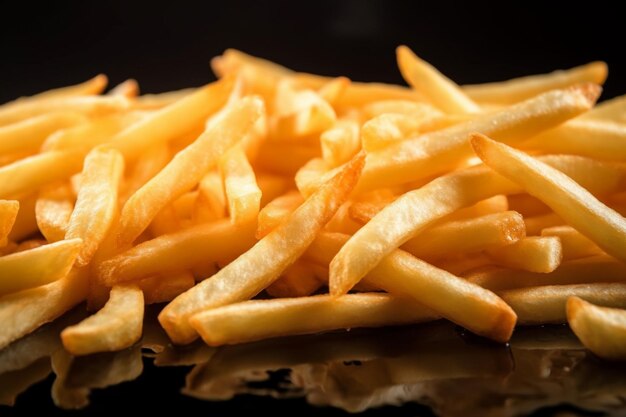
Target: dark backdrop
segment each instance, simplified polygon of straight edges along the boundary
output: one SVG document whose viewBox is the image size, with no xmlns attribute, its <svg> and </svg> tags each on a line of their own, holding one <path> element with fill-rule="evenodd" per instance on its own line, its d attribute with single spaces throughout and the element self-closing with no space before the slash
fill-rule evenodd
<svg viewBox="0 0 626 417">
<path fill-rule="evenodd" d="M 145 92 L 155 92 L 201 84 L 213 78 L 208 65 L 209 59 L 230 46 L 274 60 L 296 69 L 332 75 L 346 75 L 356 80 L 402 81 L 395 66 L 394 47 L 403 42 L 459 83 L 477 83 L 573 66 L 592 60 L 603 59 L 609 63 L 611 72 L 604 97 L 626 93 L 626 59 L 624 55 L 624 19 L 610 3 L 595 1 L 583 7 L 567 2 L 538 6 L 525 2 L 493 2 L 489 4 L 476 2 L 361 0 L 333 1 L 208 1 L 195 3 L 178 0 L 169 1 L 166 6 L 157 6 L 158 2 L 108 1 L 3 1 L 0 20 L 0 102 L 55 86 L 81 81 L 101 72 L 108 74 L 114 84 L 132 76 L 137 79 Z"/>
</svg>

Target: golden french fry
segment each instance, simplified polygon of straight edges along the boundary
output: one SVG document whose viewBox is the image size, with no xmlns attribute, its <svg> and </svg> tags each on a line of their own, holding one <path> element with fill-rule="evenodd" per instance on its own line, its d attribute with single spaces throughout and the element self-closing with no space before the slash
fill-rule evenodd
<svg viewBox="0 0 626 417">
<path fill-rule="evenodd" d="M 21 194 L 27 192 L 37 190 L 40 186 L 68 178 L 81 170 L 83 162 L 84 154 L 83 150 L 69 150 L 65 151 L 53 151 L 31 156 L 0 168 L 0 182 L 2 185 L 0 192 L 0 198 L 4 198 Z"/>
<path fill-rule="evenodd" d="M 569 297 L 579 297 L 589 302 L 608 307 L 615 307 L 626 308 L 626 283 L 594 283 L 592 284 L 560 285 L 551 285 L 510 290 L 499 293 L 503 300 L 512 307 L 518 317 L 518 323 L 522 325 L 535 325 L 551 323 L 567 323 L 566 304 Z"/>
<path fill-rule="evenodd" d="M 419 58 L 406 46 L 400 46 L 396 50 L 398 66 L 404 78 L 413 88 L 422 93 L 436 106 L 444 112 L 455 114 L 476 113 L 480 111 L 480 107 L 475 103 L 461 90 L 459 86 L 439 72 L 437 69 Z"/>
<path fill-rule="evenodd" d="M 261 239 L 274 229 L 298 207 L 305 201 L 302 196 L 297 190 L 293 190 L 283 195 L 278 197 L 270 202 L 259 212 L 257 230 L 255 235 L 257 239 Z"/>
<path fill-rule="evenodd" d="M 226 103 L 234 82 L 231 78 L 226 78 L 203 87 L 192 93 L 146 117 L 115 135 L 111 140 L 112 144 L 120 150 L 126 158 L 133 158 L 139 156 L 145 149 L 155 145 L 162 144 L 169 140 L 183 135 L 191 131 L 197 126 L 202 124 L 207 117 L 216 112 Z"/>
<path fill-rule="evenodd" d="M 15 123 L 0 127 L 0 153 L 4 154 L 15 153 L 35 153 L 45 141 L 48 136 L 58 130 L 85 123 L 88 120 L 83 116 L 77 113 L 65 112 L 53 112 L 44 114 Z"/>
<path fill-rule="evenodd" d="M 70 239 L 46 245 L 0 257 L 0 296 L 32 288 L 50 283 L 66 276 L 72 267 L 78 255 L 82 243 L 80 239 Z"/>
<path fill-rule="evenodd" d="M 63 240 L 65 237 L 74 207 L 75 201 L 70 185 L 66 183 L 62 183 L 45 187 L 40 192 L 36 201 L 35 210 L 35 214 L 38 228 L 47 241 L 52 242 Z"/>
<path fill-rule="evenodd" d="M 65 97 L 97 95 L 103 92 L 108 83 L 108 79 L 106 75 L 102 74 L 99 74 L 94 77 L 82 83 L 48 90 L 29 97 L 23 97 L 15 100 L 15 102 L 38 101 L 44 99 L 49 99 Z"/>
<path fill-rule="evenodd" d="M 414 137 L 422 133 L 437 130 L 437 123 L 442 123 L 441 129 L 449 126 L 444 124 L 443 119 L 418 113 L 409 115 L 392 113 L 385 113 L 368 120 L 363 124 L 361 132 L 361 139 L 362 147 L 368 152 L 372 152 L 377 151 L 401 141 Z"/>
<path fill-rule="evenodd" d="M 247 98 L 228 109 L 215 120 L 196 141 L 180 152 L 154 177 L 128 199 L 121 212 L 118 245 L 122 246 L 132 242 L 144 231 L 159 211 L 176 198 L 195 186 L 212 166 L 217 163 L 218 157 L 244 137 L 264 110 L 262 101 L 257 98 Z"/>
<path fill-rule="evenodd" d="M 255 242 L 254 235 L 255 223 L 232 225 L 226 218 L 212 223 L 195 226 L 169 234 L 164 234 L 154 239 L 144 242 L 101 263 L 98 267 L 98 276 L 100 281 L 109 286 L 119 283 L 131 281 L 164 273 L 177 272 L 194 268 L 200 265 L 221 262 L 225 263 L 234 259 L 240 254 L 252 247 Z"/>
<path fill-rule="evenodd" d="M 6 246 L 8 242 L 7 238 L 16 220 L 20 206 L 19 201 L 13 200 L 0 200 L 0 247 Z"/>
<path fill-rule="evenodd" d="M 320 97 L 320 95 L 310 90 L 293 91 L 290 83 L 281 83 L 277 92 L 275 101 L 276 111 L 276 117 L 270 125 L 270 135 L 273 140 L 288 141 L 311 135 L 317 134 L 331 127 L 336 120 L 336 116 L 335 112 L 330 104 Z M 284 85 L 286 88 L 279 88 Z"/>
<path fill-rule="evenodd" d="M 260 209 L 261 191 L 257 184 L 255 174 L 247 159 L 247 158 L 240 146 L 235 146 L 229 150 L 222 157 L 219 163 L 221 173 L 224 185 L 224 191 L 228 205 L 228 210 L 232 223 L 244 223 L 256 218 Z"/>
<path fill-rule="evenodd" d="M 91 354 L 99 352 L 118 351 L 131 346 L 141 338 L 144 312 L 144 299 L 142 291 L 137 286 L 114 286 L 111 291 L 109 300 L 101 310 L 77 324 L 68 327 L 61 332 L 61 339 L 66 350 L 75 356 Z"/>
<path fill-rule="evenodd" d="M 599 61 L 566 70 L 559 70 L 546 74 L 534 75 L 512 79 L 507 81 L 473 85 L 466 85 L 462 87 L 462 91 L 474 100 L 481 103 L 488 103 L 508 105 L 521 101 L 553 89 L 564 88 L 581 83 L 590 82 L 596 84 L 603 84 L 608 74 L 608 69 L 606 63 Z"/>
<path fill-rule="evenodd" d="M 295 263 L 288 267 L 276 281 L 266 288 L 266 292 L 273 297 L 280 298 L 302 297 L 311 295 L 327 282 L 327 271 L 321 278 L 318 270 L 319 266 L 304 260 L 297 260 Z"/>
<path fill-rule="evenodd" d="M 84 266 L 88 264 L 113 224 L 114 218 L 117 212 L 118 202 L 118 189 L 124 166 L 123 156 L 115 149 L 103 147 L 92 150 L 86 157 L 81 177 L 81 185 L 73 212 L 70 218 L 65 237 L 67 239 L 80 238 L 84 242 L 77 260 L 77 266 Z"/>
<path fill-rule="evenodd" d="M 546 285 L 565 285 L 604 282 L 622 282 L 626 280 L 626 265 L 606 255 L 599 255 L 590 257 L 563 262 L 557 269 L 549 273 L 541 273 L 526 271 L 505 269 L 501 268 L 475 273 L 468 276 L 467 280 L 488 289 L 498 292 L 505 290 Z"/>
<path fill-rule="evenodd" d="M 359 124 L 354 121 L 346 120 L 335 123 L 330 129 L 323 132 L 320 136 L 321 149 L 322 153 L 322 157 L 329 167 L 332 168 L 339 166 L 346 162 L 356 154 L 360 149 Z"/>
<path fill-rule="evenodd" d="M 203 281 L 171 302 L 159 315 L 159 320 L 172 340 L 177 343 L 189 343 L 197 337 L 197 333 L 190 325 L 188 320 L 195 313 L 207 309 L 249 299 L 271 284 L 285 268 L 294 262 L 307 248 L 324 225 L 334 214 L 338 208 L 348 197 L 358 179 L 364 163 L 364 154 L 360 153 L 349 162 L 341 172 L 310 197 L 280 225 L 237 259 L 222 269 L 210 279 Z"/>
<path fill-rule="evenodd" d="M 157 303 L 169 302 L 179 295 L 191 288 L 195 285 L 195 280 L 193 274 L 187 271 L 145 278 L 133 282 L 140 288 L 144 295 L 144 301 L 146 305 Z"/>
<path fill-rule="evenodd" d="M 595 243 L 607 253 L 626 262 L 626 219 L 599 201 L 588 191 L 565 174 L 521 152 L 489 139 L 482 135 L 474 135 L 471 140 L 473 147 L 480 158 L 488 165 L 501 174 L 518 183 L 528 192 L 541 200 L 553 209 L 561 218 Z"/>
<path fill-rule="evenodd" d="M 85 270 L 73 270 L 64 277 L 49 284 L 0 297 L 0 322 L 4 324 L 0 334 L 0 350 L 10 343 L 31 332 L 44 324 L 57 318 L 85 299 L 87 294 L 88 282 Z"/>
<path fill-rule="evenodd" d="M 122 184 L 123 186 L 119 197 L 120 205 L 123 205 L 132 194 L 133 194 L 167 165 L 169 158 L 168 147 L 158 145 L 144 152 L 144 157 L 136 161 L 133 166 L 127 168 L 127 175 L 125 180 Z"/>
<path fill-rule="evenodd" d="M 559 238 L 552 236 L 540 237 L 534 236 L 522 239 L 510 245 L 494 248 L 487 251 L 488 255 L 499 265 L 515 269 L 521 269 L 533 272 L 548 273 L 553 271 L 560 265 L 562 258 L 562 246 Z"/>
<path fill-rule="evenodd" d="M 541 236 L 551 236 L 558 237 L 561 242 L 563 257 L 564 260 L 576 259 L 591 256 L 600 255 L 604 253 L 598 246 L 571 226 L 552 226 L 554 227 L 544 228 L 541 232 Z"/>
<path fill-rule="evenodd" d="M 316 333 L 324 331 L 362 327 L 375 327 L 431 321 L 437 319 L 436 314 L 410 300 L 395 297 L 385 294 L 351 294 L 336 298 L 324 295 L 301 298 L 247 301 L 198 313 L 191 317 L 190 323 L 208 345 L 213 346 L 245 342 L 286 335 Z"/>
</svg>

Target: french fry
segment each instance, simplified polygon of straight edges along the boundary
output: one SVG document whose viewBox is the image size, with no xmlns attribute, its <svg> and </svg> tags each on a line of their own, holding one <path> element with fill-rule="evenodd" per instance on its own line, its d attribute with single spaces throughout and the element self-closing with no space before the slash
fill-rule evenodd
<svg viewBox="0 0 626 417">
<path fill-rule="evenodd" d="M 234 81 L 229 77 L 201 88 L 196 91 L 165 107 L 138 122 L 133 124 L 117 134 L 111 140 L 112 144 L 128 159 L 137 158 L 145 149 L 155 145 L 162 144 L 169 140 L 183 135 L 191 131 L 197 126 L 203 123 L 206 118 L 220 109 L 226 102 Z"/>
<path fill-rule="evenodd" d="M 135 281 L 136 285 L 140 288 L 144 295 L 144 301 L 146 305 L 158 303 L 168 302 L 189 289 L 195 285 L 194 275 L 187 271 L 176 273 L 161 276 L 154 276 Z"/>
<path fill-rule="evenodd" d="M 117 150 L 105 147 L 92 150 L 86 157 L 81 177 L 81 185 L 73 212 L 70 218 L 65 237 L 66 239 L 81 238 L 83 243 L 77 262 L 77 266 L 84 266 L 88 264 L 113 224 L 114 218 L 117 212 L 119 183 L 124 169 L 124 160 L 122 156 Z"/>
<path fill-rule="evenodd" d="M 566 70 L 559 70 L 548 74 L 534 75 L 512 79 L 507 81 L 473 85 L 466 85 L 462 87 L 462 91 L 474 100 L 481 103 L 488 103 L 506 105 L 510 105 L 553 89 L 564 88 L 581 83 L 588 82 L 603 85 L 608 73 L 608 69 L 606 63 L 598 61 Z"/>
<path fill-rule="evenodd" d="M 35 213 L 37 225 L 43 236 L 50 242 L 56 242 L 64 239 L 67 231 L 70 220 L 74 207 L 75 200 L 70 185 L 65 183 L 58 183 L 42 188 L 36 201 L 35 209 Z"/>
<path fill-rule="evenodd" d="M 129 198 L 122 209 L 118 239 L 118 245 L 122 246 L 135 240 L 146 228 L 159 211 L 170 202 L 195 186 L 212 166 L 216 164 L 219 156 L 245 136 L 263 111 L 263 103 L 257 98 L 249 98 L 228 109 L 213 122 L 197 140 L 176 155 L 168 165 Z"/>
<path fill-rule="evenodd" d="M 563 285 L 605 282 L 623 282 L 626 278 L 626 265 L 606 255 L 600 255 L 563 262 L 557 269 L 549 273 L 540 273 L 527 271 L 504 269 L 500 268 L 471 274 L 467 280 L 490 290 L 498 292 L 505 290 L 546 285 Z"/>
<path fill-rule="evenodd" d="M 18 201 L 12 200 L 0 200 L 0 247 L 6 246 L 8 242 L 7 238 L 16 220 L 18 213 L 20 205 Z"/>
<path fill-rule="evenodd" d="M 139 85 L 137 81 L 133 79 L 128 79 L 112 88 L 107 94 L 113 96 L 120 96 L 125 97 L 131 99 L 137 97 L 139 94 Z"/>
<path fill-rule="evenodd" d="M 28 194 L 16 200 L 19 202 L 19 208 L 16 219 L 10 232 L 7 239 L 11 242 L 20 242 L 27 238 L 31 237 L 38 232 L 38 228 L 35 215 L 36 194 Z"/>
<path fill-rule="evenodd" d="M 305 201 L 298 191 L 293 190 L 271 201 L 259 212 L 257 230 L 255 235 L 257 239 L 261 239 L 274 229 L 298 207 Z"/>
<path fill-rule="evenodd" d="M 597 355 L 603 358 L 615 360 L 622 360 L 626 357 L 626 353 L 624 339 L 626 336 L 626 314 L 625 310 L 613 308 L 597 306 L 578 297 L 571 297 L 567 302 L 567 318 L 571 329 L 586 347 Z"/>
<path fill-rule="evenodd" d="M 550 213 L 536 216 L 526 217 L 524 219 L 526 230 L 527 235 L 531 236 L 534 235 L 540 235 L 542 230 L 548 228 L 562 226 L 565 222 L 556 214 L 552 212 Z"/>
<path fill-rule="evenodd" d="M 7 295 L 0 298 L 0 321 L 3 325 L 3 329 L 0 333 L 0 350 L 10 343 L 31 332 L 44 324 L 57 318 L 86 298 L 88 287 L 88 281 L 84 270 L 72 270 L 69 274 L 58 280 L 46 285 Z"/>
<path fill-rule="evenodd" d="M 257 184 L 255 174 L 247 159 L 247 158 L 241 147 L 235 146 L 226 152 L 224 156 L 220 159 L 219 165 L 224 185 L 224 191 L 228 205 L 228 210 L 232 223 L 244 223 L 256 218 L 260 209 L 261 191 Z"/>
<path fill-rule="evenodd" d="M 320 276 L 318 268 L 324 268 L 303 260 L 298 260 L 284 271 L 280 278 L 266 288 L 266 292 L 273 297 L 281 298 L 304 297 L 312 294 L 327 282 L 327 269 L 325 275 Z"/>
<path fill-rule="evenodd" d="M 446 77 L 431 65 L 417 57 L 407 46 L 400 46 L 396 50 L 398 66 L 404 78 L 413 88 L 422 93 L 436 106 L 444 112 L 454 114 L 476 113 L 480 111 L 480 107 L 475 103 L 452 81 Z"/>
<path fill-rule="evenodd" d="M 488 255 L 499 265 L 515 269 L 521 269 L 533 272 L 548 273 L 553 271 L 560 265 L 562 258 L 562 246 L 559 238 L 554 236 L 547 236 L 543 237 L 528 237 L 520 240 L 510 245 L 494 248 L 487 251 Z"/>
<path fill-rule="evenodd" d="M 553 236 L 559 238 L 562 246 L 563 260 L 566 260 L 582 258 L 590 256 L 600 255 L 604 253 L 598 246 L 575 229 L 570 226 L 555 226 L 546 228 L 541 231 L 541 236 Z"/>
<path fill-rule="evenodd" d="M 473 135 L 472 140 L 472 145 L 481 159 L 488 165 L 501 174 L 517 182 L 528 192 L 541 200 L 549 206 L 562 218 L 569 224 L 593 241 L 607 253 L 626 262 L 626 220 L 622 216 L 603 204 L 590 193 L 565 174 L 533 158 L 502 144 L 497 143 L 481 135 Z"/>
<path fill-rule="evenodd" d="M 319 88 L 317 92 L 319 96 L 332 106 L 336 106 L 340 99 L 343 94 L 349 86 L 351 82 L 348 78 L 344 77 L 338 77 L 328 81 L 328 82 Z"/>
<path fill-rule="evenodd" d="M 81 96 L 97 95 L 103 92 L 108 83 L 107 75 L 99 74 L 94 77 L 82 83 L 48 90 L 29 97 L 22 97 L 14 101 L 13 103 L 32 101 L 37 101 L 64 97 Z"/>
<path fill-rule="evenodd" d="M 191 94 L 197 90 L 196 88 L 185 88 L 183 89 L 153 94 L 144 94 L 137 97 L 133 104 L 133 108 L 149 110 L 157 110 L 174 103 Z"/>
<path fill-rule="evenodd" d="M 394 114 L 406 116 L 417 119 L 422 122 L 445 115 L 441 111 L 429 104 L 407 100 L 381 100 L 364 105 L 363 111 L 368 119 L 372 119 L 385 114 Z"/>
<path fill-rule="evenodd" d="M 268 203 L 291 190 L 295 189 L 293 178 L 265 173 L 257 174 L 257 183 L 262 192 L 261 203 L 261 208 L 265 207 Z"/>
<path fill-rule="evenodd" d="M 511 306 L 518 316 L 518 323 L 522 325 L 533 325 L 553 323 L 567 323 L 566 304 L 569 297 L 578 297 L 595 304 L 608 307 L 626 308 L 626 283 L 595 283 L 593 284 L 561 285 L 552 285 L 509 290 L 499 294 L 505 302 Z"/>
<path fill-rule="evenodd" d="M 596 106 L 590 111 L 580 116 L 579 119 L 588 120 L 594 120 L 623 123 L 626 122 L 626 117 L 625 113 L 626 107 L 626 95 L 622 95 L 609 100 L 604 100 Z"/>
<path fill-rule="evenodd" d="M 356 154 L 360 149 L 359 123 L 352 121 L 347 120 L 343 121 L 339 121 L 331 128 L 323 132 L 320 137 L 322 157 L 329 167 L 333 168 L 341 165 L 346 162 Z"/>
<path fill-rule="evenodd" d="M 65 349 L 75 356 L 91 354 L 99 352 L 116 351 L 124 349 L 131 346 L 141 338 L 144 312 L 144 300 L 142 291 L 135 286 L 114 286 L 111 291 L 109 300 L 104 307 L 95 314 L 74 325 L 68 327 L 61 332 L 61 338 Z"/>
<path fill-rule="evenodd" d="M 0 296 L 32 288 L 50 283 L 66 276 L 72 267 L 78 255 L 82 243 L 80 239 L 73 239 L 54 243 L 0 257 Z"/>
<path fill-rule="evenodd" d="M 348 197 L 358 179 L 364 163 L 364 154 L 359 154 L 346 165 L 342 171 L 303 203 L 290 217 L 241 256 L 221 270 L 209 280 L 203 281 L 171 302 L 159 315 L 159 321 L 173 341 L 180 344 L 189 343 L 197 337 L 197 333 L 190 325 L 188 320 L 194 314 L 203 310 L 249 299 L 271 284 L 285 268 L 294 262 L 306 249 L 319 231 Z"/>
<path fill-rule="evenodd" d="M 213 170 L 204 175 L 199 184 L 198 189 L 199 192 L 197 201 L 193 209 L 192 218 L 196 224 L 217 220 L 226 216 L 226 197 L 221 176 L 217 170 Z"/>
<path fill-rule="evenodd" d="M 155 146 L 144 153 L 144 158 L 137 160 L 135 164 L 127 170 L 126 180 L 122 183 L 123 187 L 120 191 L 119 201 L 122 206 L 127 200 L 127 199 L 166 166 L 169 160 L 169 153 L 167 147 L 163 146 Z"/>
<path fill-rule="evenodd" d="M 251 341 L 292 334 L 306 334 L 339 329 L 362 327 L 374 327 L 423 322 L 438 319 L 436 314 L 408 300 L 384 294 L 351 294 L 336 298 L 324 295 L 301 298 L 247 301 L 206 311 L 193 315 L 190 320 L 191 324 L 209 346 L 216 346 Z M 315 317 L 315 320 L 308 320 L 307 317 Z"/>
<path fill-rule="evenodd" d="M 0 153 L 35 153 L 44 142 L 49 135 L 58 130 L 84 123 L 87 119 L 83 116 L 77 113 L 63 112 L 57 112 L 53 113 L 47 113 L 12 124 L 0 127 Z"/>
<path fill-rule="evenodd" d="M 100 281 L 109 286 L 161 274 L 191 269 L 199 265 L 230 261 L 234 259 L 241 253 L 252 247 L 255 242 L 254 235 L 256 224 L 231 224 L 226 218 L 215 222 L 195 226 L 169 234 L 165 234 L 151 240 L 144 242 L 101 263 L 98 268 L 98 276 Z"/>
</svg>

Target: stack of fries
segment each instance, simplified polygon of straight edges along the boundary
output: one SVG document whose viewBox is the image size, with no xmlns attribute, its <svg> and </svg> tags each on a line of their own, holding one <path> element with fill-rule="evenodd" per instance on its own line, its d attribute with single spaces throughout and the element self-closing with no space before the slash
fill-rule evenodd
<svg viewBox="0 0 626 417">
<path fill-rule="evenodd" d="M 595 62 L 573 69 L 493 83 L 460 87 L 404 47 L 397 48 L 398 67 L 410 88 L 295 72 L 231 49 L 211 62 L 219 80 L 203 87 L 153 95 L 139 95 L 136 81 L 128 80 L 102 95 L 108 81 L 101 75 L 81 84 L 14 100 L 0 108 L 0 349 L 85 301 L 93 315 L 61 331 L 63 346 L 73 355 L 125 349 L 141 339 L 145 304 L 167 302 L 158 319 L 174 344 L 187 344 L 199 337 L 213 347 L 285 335 L 424 322 L 443 318 L 497 342 L 508 342 L 517 324 L 567 323 L 590 350 L 606 358 L 626 358 L 626 310 L 626 282 L 626 97 L 619 97 L 594 107 L 608 72 L 605 63 Z"/>
</svg>

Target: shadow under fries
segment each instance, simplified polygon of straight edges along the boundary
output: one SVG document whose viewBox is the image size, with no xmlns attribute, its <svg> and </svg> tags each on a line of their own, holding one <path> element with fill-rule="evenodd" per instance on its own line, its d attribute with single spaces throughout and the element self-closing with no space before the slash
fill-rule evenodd
<svg viewBox="0 0 626 417">
<path fill-rule="evenodd" d="M 13 405 L 19 394 L 55 373 L 50 392 L 56 406 L 65 409 L 79 409 L 88 406 L 90 392 L 137 379 L 144 371 L 144 357 L 148 367 L 179 366 L 190 367 L 181 393 L 195 398 L 212 401 L 228 400 L 239 395 L 269 396 L 280 399 L 303 398 L 311 405 L 336 407 L 353 413 L 389 405 L 416 403 L 430 407 L 437 416 L 488 416 L 545 415 L 546 409 L 583 410 L 613 414 L 626 405 L 626 366 L 602 362 L 584 349 L 567 326 L 520 327 L 508 346 L 499 345 L 464 332 L 450 323 L 441 321 L 420 325 L 371 330 L 363 329 L 318 335 L 281 338 L 252 343 L 213 348 L 199 342 L 183 347 L 172 346 L 156 321 L 158 306 L 147 310 L 143 339 L 131 348 L 118 352 L 73 357 L 62 348 L 58 333 L 67 325 L 78 321 L 84 316 L 80 307 L 34 333 L 16 342 L 0 352 L 0 405 Z"/>
</svg>

